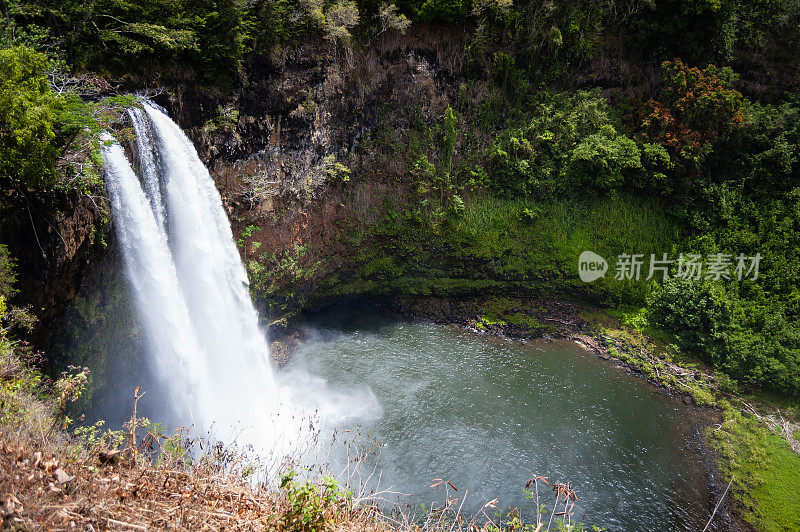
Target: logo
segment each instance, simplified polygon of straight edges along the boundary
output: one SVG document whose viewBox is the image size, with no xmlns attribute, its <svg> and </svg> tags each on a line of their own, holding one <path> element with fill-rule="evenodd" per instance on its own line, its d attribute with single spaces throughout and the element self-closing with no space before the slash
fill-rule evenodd
<svg viewBox="0 0 800 532">
<path fill-rule="evenodd" d="M 671 278 L 680 278 L 698 281 L 704 279 L 716 281 L 725 281 L 751 279 L 755 282 L 759 277 L 759 270 L 763 257 L 759 252 L 752 256 L 747 256 L 742 253 L 736 255 L 728 253 L 714 253 L 705 255 L 680 253 L 677 259 L 669 259 L 667 253 L 662 253 L 660 258 L 655 254 L 649 254 L 649 270 L 647 267 L 646 254 L 624 253 L 616 256 L 615 272 L 614 279 L 621 281 L 631 281 L 650 280 L 657 276 L 664 282 Z M 598 254 L 588 250 L 581 253 L 578 262 L 578 272 L 581 280 L 588 283 L 604 277 L 609 268 L 608 262 Z"/>
<path fill-rule="evenodd" d="M 584 282 L 592 282 L 601 277 L 604 277 L 608 269 L 608 262 L 601 256 L 591 251 L 583 251 L 579 257 L 578 262 L 578 270 L 580 279 Z"/>
</svg>

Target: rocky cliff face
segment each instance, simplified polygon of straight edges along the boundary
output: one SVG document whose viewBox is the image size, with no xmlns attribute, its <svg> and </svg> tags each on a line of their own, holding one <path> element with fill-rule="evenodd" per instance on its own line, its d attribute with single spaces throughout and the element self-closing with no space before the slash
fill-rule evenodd
<svg viewBox="0 0 800 532">
<path fill-rule="evenodd" d="M 191 85 L 164 87 L 153 99 L 165 107 L 190 136 L 219 187 L 237 239 L 248 228 L 241 248 L 244 260 L 270 255 L 276 263 L 299 260 L 307 266 L 325 262 L 309 278 L 292 271 L 275 273 L 272 292 L 283 310 L 303 304 L 317 287 L 320 278 L 336 273 L 329 283 L 348 282 L 348 271 L 332 271 L 346 266 L 349 249 L 338 242 L 341 233 L 336 228 L 346 216 L 366 226 L 379 215 L 375 207 L 387 198 L 402 203 L 407 193 L 402 179 L 406 174 L 404 135 L 415 123 L 436 124 L 448 106 L 456 106 L 465 81 L 467 33 L 464 29 L 418 27 L 413 34 L 386 36 L 347 51 L 324 40 L 289 47 L 262 63 L 250 62 L 235 85 L 224 91 Z M 102 263 L 105 246 L 114 247 L 113 231 L 100 206 L 104 199 L 73 196 L 60 199 L 58 220 L 20 218 L 2 226 L 22 267 L 22 290 L 25 302 L 46 310 L 41 315 L 45 326 L 50 317 L 59 315 L 78 292 L 85 275 Z M 599 58 L 576 83 L 596 84 L 601 78 L 611 91 L 625 90 L 651 75 L 647 72 L 636 74 L 622 67 L 613 49 Z M 335 185 L 345 168 L 360 177 L 358 184 L 348 186 L 346 191 Z M 490 92 L 492 80 L 473 80 L 472 95 Z M 374 141 L 379 136 L 394 138 L 396 153 L 385 153 L 385 143 Z M 135 92 L 142 88 L 134 82 L 111 84 Z M 297 257 L 300 248 L 306 255 Z"/>
<path fill-rule="evenodd" d="M 218 184 L 237 238 L 246 226 L 258 225 L 262 239 L 275 254 L 316 237 L 323 247 L 325 237 L 307 233 L 341 198 L 326 191 L 325 183 L 338 172 L 337 163 L 357 172 L 400 174 L 402 167 L 376 168 L 371 153 L 356 149 L 375 127 L 407 128 L 412 112 L 429 120 L 442 115 L 455 88 L 451 81 L 459 75 L 462 34 L 437 32 L 408 38 L 383 39 L 364 53 L 344 52 L 323 41 L 295 46 L 267 64 L 250 64 L 241 81 L 227 92 L 210 91 L 193 86 L 168 87 L 155 97 L 188 133 Z M 18 264 L 20 295 L 17 304 L 30 306 L 40 320 L 36 337 L 44 344 L 52 343 L 50 331 L 54 322 L 90 284 L 96 270 L 108 268 L 116 245 L 105 199 L 72 192 L 50 197 L 28 197 L 12 191 L 4 201 L 0 230 Z M 245 245 L 242 256 L 249 256 Z"/>
<path fill-rule="evenodd" d="M 311 43 L 292 49 L 269 65 L 251 65 L 242 84 L 229 94 L 212 97 L 199 95 L 193 88 L 180 89 L 158 98 L 190 135 L 233 211 L 238 214 L 255 209 L 257 215 L 273 211 L 277 202 L 303 204 L 313 198 L 331 175 L 334 162 L 343 164 L 354 171 L 367 172 L 376 170 L 368 154 L 357 149 L 376 126 L 406 128 L 413 113 L 426 120 L 440 117 L 457 92 L 463 60 L 463 34 L 440 31 L 410 38 L 397 37 L 383 40 L 361 53 L 333 48 L 326 42 Z"/>
<path fill-rule="evenodd" d="M 105 198 L 89 196 L 72 191 L 39 197 L 16 190 L 9 192 L 0 204 L 0 234 L 17 262 L 18 284 L 19 295 L 16 303 L 22 306 L 29 306 L 40 321 L 41 328 L 46 328 L 51 321 L 62 313 L 75 296 L 87 271 L 91 269 L 94 262 L 103 255 L 109 238 L 110 224 L 104 213 Z"/>
</svg>

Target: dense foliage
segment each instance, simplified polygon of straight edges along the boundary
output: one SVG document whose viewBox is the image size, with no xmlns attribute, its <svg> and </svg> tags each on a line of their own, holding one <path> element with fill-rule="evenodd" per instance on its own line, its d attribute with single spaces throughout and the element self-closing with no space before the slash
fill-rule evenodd
<svg viewBox="0 0 800 532">
<path fill-rule="evenodd" d="M 201 76 L 209 79 L 214 75 L 230 73 L 241 53 L 241 28 L 243 24 L 240 6 L 234 1 L 202 1 L 160 0 L 144 2 L 128 2 L 120 0 L 102 0 L 97 2 L 40 0 L 35 2 L 23 1 L 11 1 L 6 14 L 14 30 L 21 26 L 28 33 L 35 32 L 47 47 L 60 49 L 74 67 L 119 71 L 137 67 L 141 68 L 181 60 L 198 69 Z"/>
<path fill-rule="evenodd" d="M 56 133 L 56 121 L 60 108 L 58 99 L 52 91 L 44 74 L 45 59 L 30 48 L 17 47 L 0 50 L 0 77 L 2 81 L 0 88 L 0 177 L 10 180 L 14 178 L 37 186 L 54 181 L 55 164 L 58 154 L 54 141 Z"/>
<path fill-rule="evenodd" d="M 678 345 L 752 389 L 770 389 L 800 396 L 800 187 L 800 138 L 797 119 L 800 107 L 797 97 L 785 96 L 773 104 L 753 101 L 736 89 L 737 75 L 731 68 L 709 64 L 697 68 L 678 59 L 661 62 L 661 82 L 647 101 L 623 97 L 612 104 L 597 91 L 530 91 L 523 100 L 503 88 L 503 76 L 493 78 L 499 91 L 459 106 L 463 149 L 448 166 L 448 199 L 489 190 L 499 197 L 524 201 L 518 224 L 529 227 L 507 229 L 538 235 L 535 241 L 511 237 L 526 244 L 506 249 L 501 261 L 511 263 L 538 248 L 573 222 L 554 222 L 549 215 L 553 202 L 568 201 L 577 206 L 592 196 L 602 203 L 637 197 L 666 206 L 663 214 L 680 228 L 680 239 L 664 233 L 660 249 L 648 247 L 649 240 L 607 238 L 630 219 L 609 219 L 594 242 L 586 242 L 586 248 L 608 254 L 664 252 L 675 260 L 682 254 L 761 257 L 758 279 L 717 276 L 704 271 L 693 280 L 676 279 L 630 291 L 626 283 L 602 284 L 606 301 L 646 305 L 652 325 L 675 334 Z M 424 191 L 435 190 L 444 150 L 438 142 L 447 121 L 445 116 L 438 125 L 410 131 L 408 180 Z M 566 278 L 559 284 L 551 279 L 573 275 L 544 267 L 545 258 L 535 255 L 524 278 L 541 286 L 541 270 L 551 271 L 545 283 L 563 293 L 574 293 L 575 288 Z M 551 258 L 569 271 L 580 252 L 557 241 L 550 246 Z M 469 155 L 473 134 L 470 128 L 490 131 L 493 140 L 480 156 Z M 441 212 L 463 219 L 444 202 Z M 505 110 L 501 113 L 493 100 L 499 93 Z M 543 232 L 539 225 L 552 222 L 561 224 Z M 590 295 L 596 288 L 583 288 Z"/>
<path fill-rule="evenodd" d="M 132 97 L 108 97 L 87 101 L 82 97 L 97 95 L 90 83 L 70 77 L 59 70 L 59 63 L 28 46 L 18 45 L 0 49 L 0 174 L 0 182 L 5 189 L 19 190 L 23 189 L 36 190 L 72 189 L 87 190 L 101 186 L 97 134 L 116 118 L 119 110 L 133 102 Z"/>
<path fill-rule="evenodd" d="M 772 0 L 755 4 L 741 0 L 612 1 L 608 2 L 521 0 L 380 0 L 160 0 L 148 2 L 97 1 L 10 0 L 3 9 L 7 24 L 17 28 L 10 33 L 26 32 L 48 46 L 60 48 L 74 66 L 120 74 L 158 67 L 158 74 L 171 78 L 195 75 L 207 83 L 231 78 L 243 59 L 268 56 L 277 47 L 296 39 L 320 34 L 338 42 L 348 39 L 353 29 L 367 36 L 381 31 L 381 24 L 393 20 L 404 28 L 403 19 L 419 23 L 458 23 L 475 28 L 469 53 L 480 64 L 490 63 L 497 48 L 503 49 L 528 78 L 538 82 L 557 79 L 586 63 L 606 42 L 619 36 L 646 61 L 660 61 L 680 57 L 695 63 L 726 61 L 756 48 L 779 68 L 790 68 L 797 58 L 790 52 L 800 46 L 800 11 L 795 0 Z M 404 18 L 390 19 L 388 12 Z"/>
</svg>

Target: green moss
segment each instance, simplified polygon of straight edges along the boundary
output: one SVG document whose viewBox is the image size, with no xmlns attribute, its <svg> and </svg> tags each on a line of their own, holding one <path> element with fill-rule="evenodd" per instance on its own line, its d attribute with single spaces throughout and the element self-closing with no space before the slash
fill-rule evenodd
<svg viewBox="0 0 800 532">
<path fill-rule="evenodd" d="M 714 406 L 716 402 L 714 394 L 707 388 L 700 384 L 684 386 L 684 387 L 691 395 L 695 403 L 699 406 Z"/>
<path fill-rule="evenodd" d="M 542 332 L 552 331 L 556 329 L 551 325 L 541 323 L 534 315 L 543 312 L 542 308 L 524 303 L 522 300 L 503 297 L 490 297 L 481 302 L 477 312 L 479 325 L 483 328 L 490 326 L 511 327 L 517 329 Z"/>
<path fill-rule="evenodd" d="M 339 296 L 378 295 L 382 294 L 444 297 L 497 296 L 480 314 L 489 322 L 530 329 L 547 328 L 531 318 L 529 309 L 516 308 L 502 301 L 503 297 L 544 297 L 587 302 L 606 302 L 631 301 L 641 308 L 648 289 L 646 282 L 626 283 L 604 278 L 590 284 L 580 282 L 577 273 L 577 258 L 583 250 L 594 250 L 612 260 L 616 254 L 635 251 L 639 253 L 655 252 L 672 245 L 678 228 L 659 204 L 630 197 L 580 200 L 538 201 L 531 199 L 505 199 L 464 195 L 463 209 L 445 216 L 412 203 L 400 207 L 388 201 L 381 205 L 371 223 L 355 217 L 341 221 L 337 230 L 336 245 L 317 249 L 311 248 L 277 257 L 264 252 L 259 258 L 248 261 L 253 297 L 272 309 L 296 306 L 304 299 L 311 305 L 322 299 Z"/>
<path fill-rule="evenodd" d="M 627 362 L 631 359 L 626 353 L 622 352 L 613 346 L 608 347 L 608 352 L 610 356 L 622 360 L 623 362 Z"/>
<path fill-rule="evenodd" d="M 439 236 L 456 247 L 459 257 L 478 265 L 477 259 L 482 259 L 484 272 L 489 276 L 505 280 L 507 285 L 516 285 L 524 290 L 545 292 L 551 295 L 574 296 L 577 292 L 583 299 L 601 296 L 608 301 L 628 300 L 642 304 L 647 291 L 647 283 L 625 283 L 610 279 L 601 279 L 591 284 L 581 282 L 577 275 L 577 258 L 585 250 L 594 250 L 610 260 L 622 252 L 657 253 L 677 240 L 678 228 L 660 205 L 635 198 L 599 198 L 583 201 L 538 202 L 532 199 L 508 199 L 469 197 L 465 199 L 463 213 Z M 537 212 L 536 220 L 531 220 L 526 212 Z"/>
<path fill-rule="evenodd" d="M 391 279 L 403 273 L 392 256 L 384 255 L 371 258 L 360 270 L 360 274 L 365 277 L 370 277 L 374 276 L 382 278 Z"/>
<path fill-rule="evenodd" d="M 708 428 L 708 435 L 718 453 L 719 466 L 727 478 L 734 478 L 733 489 L 736 497 L 744 503 L 740 509 L 743 517 L 757 529 L 769 532 L 800 530 L 800 457 L 793 452 L 786 441 L 772 433 L 758 419 L 744 416 L 732 409 L 725 412 L 725 420 L 719 428 Z"/>
</svg>

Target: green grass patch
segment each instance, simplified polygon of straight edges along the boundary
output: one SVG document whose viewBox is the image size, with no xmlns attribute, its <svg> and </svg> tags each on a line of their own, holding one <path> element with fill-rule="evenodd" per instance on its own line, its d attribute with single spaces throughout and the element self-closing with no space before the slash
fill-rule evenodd
<svg viewBox="0 0 800 532">
<path fill-rule="evenodd" d="M 741 515 L 758 530 L 769 532 L 800 530 L 800 457 L 793 452 L 786 441 L 771 432 L 756 418 L 746 416 L 729 408 L 725 414 L 725 420 L 720 428 L 708 428 L 708 435 L 718 453 L 720 468 L 727 478 L 734 477 L 733 489 L 737 498 L 742 502 Z"/>
<path fill-rule="evenodd" d="M 652 201 L 629 196 L 618 196 L 584 200 L 564 200 L 542 203 L 530 198 L 504 199 L 493 197 L 470 197 L 465 200 L 463 212 L 453 224 L 457 233 L 481 241 L 474 245 L 475 250 L 492 251 L 503 248 L 518 235 L 550 244 L 576 260 L 581 251 L 588 249 L 607 254 L 607 259 L 621 252 L 653 253 L 668 252 L 671 244 L 678 241 L 680 235 L 679 228 L 665 212 L 664 206 Z"/>
<path fill-rule="evenodd" d="M 477 326 L 481 330 L 489 326 L 511 327 L 516 329 L 537 330 L 541 332 L 551 331 L 556 329 L 551 325 L 541 323 L 533 314 L 543 309 L 526 307 L 517 300 L 503 297 L 492 297 L 483 301 L 478 312 L 478 321 Z"/>
<path fill-rule="evenodd" d="M 613 266 L 617 255 L 624 253 L 658 253 L 669 251 L 679 237 L 679 228 L 659 204 L 633 197 L 611 197 L 582 200 L 572 199 L 546 203 L 524 198 L 518 199 L 473 196 L 466 198 L 461 213 L 439 222 L 427 221 L 424 214 L 408 212 L 387 216 L 372 234 L 379 241 L 370 254 L 389 255 L 394 258 L 387 272 L 387 259 L 368 259 L 363 274 L 373 279 L 380 270 L 388 273 L 395 285 L 403 285 L 399 278 L 435 277 L 492 279 L 505 288 L 512 287 L 516 293 L 545 294 L 551 297 L 568 297 L 581 294 L 581 298 L 612 303 L 627 301 L 642 305 L 648 289 L 647 281 L 619 281 L 614 278 Z M 593 250 L 606 257 L 612 268 L 605 278 L 588 285 L 579 280 L 577 269 L 578 257 L 583 250 Z"/>
<path fill-rule="evenodd" d="M 701 406 L 716 406 L 716 399 L 713 392 L 705 386 L 700 384 L 694 385 L 681 386 L 690 393 L 696 405 Z"/>
</svg>

